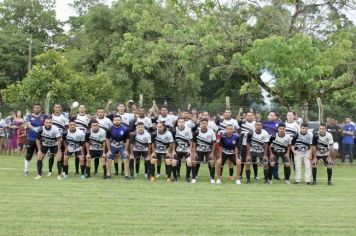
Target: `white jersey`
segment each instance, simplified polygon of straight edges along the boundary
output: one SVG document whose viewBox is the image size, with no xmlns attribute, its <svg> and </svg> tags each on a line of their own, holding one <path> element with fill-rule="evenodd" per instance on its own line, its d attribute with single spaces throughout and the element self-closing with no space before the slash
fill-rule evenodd
<svg viewBox="0 0 356 236">
<path fill-rule="evenodd" d="M 135 125 L 137 125 L 139 123 L 143 123 L 146 130 L 147 130 L 153 127 L 152 121 L 151 118 L 147 117 L 142 118 L 138 117 L 136 119 Z"/>
<path fill-rule="evenodd" d="M 122 120 L 122 123 L 126 126 L 128 127 L 129 126 L 131 121 L 134 120 L 135 117 L 134 114 L 130 113 L 126 113 L 122 114 L 117 113 L 117 115 L 120 115 Z"/>
<path fill-rule="evenodd" d="M 238 123 L 240 124 L 241 132 L 241 136 L 243 137 L 242 141 L 242 145 L 246 145 L 247 143 L 247 139 L 248 133 L 253 133 L 253 132 L 255 129 L 255 121 L 250 122 L 246 121 L 245 121 Z"/>
<path fill-rule="evenodd" d="M 161 134 L 160 134 L 157 132 L 153 133 L 152 137 L 152 141 L 155 145 L 155 153 L 162 154 L 167 154 L 168 152 L 169 145 L 174 142 L 172 133 L 171 132 L 167 130 L 165 133 Z"/>
<path fill-rule="evenodd" d="M 53 125 L 55 125 L 59 130 L 62 135 L 63 135 L 64 131 L 65 131 L 65 127 L 69 125 L 69 121 L 67 117 L 62 113 L 58 116 L 54 114 L 52 114 L 52 121 Z"/>
<path fill-rule="evenodd" d="M 272 152 L 277 155 L 283 155 L 287 153 L 288 148 L 291 144 L 291 137 L 286 134 L 282 137 L 279 136 L 277 132 L 274 137 L 273 135 L 270 139 L 270 144 Z"/>
<path fill-rule="evenodd" d="M 166 126 L 173 127 L 175 122 L 178 120 L 178 116 L 168 114 L 168 115 L 164 117 L 161 115 L 159 116 L 157 121 L 160 122 L 164 122 Z"/>
<path fill-rule="evenodd" d="M 311 133 L 307 132 L 306 134 L 301 134 L 299 131 L 294 137 L 292 143 L 295 147 L 295 152 L 301 153 L 305 153 L 309 151 L 313 140 L 313 136 Z"/>
<path fill-rule="evenodd" d="M 213 144 L 216 140 L 216 136 L 213 130 L 209 129 L 205 132 L 200 131 L 202 130 L 197 130 L 194 135 L 193 140 L 196 144 L 196 151 L 203 152 L 210 152 Z"/>
<path fill-rule="evenodd" d="M 140 133 L 136 132 L 131 136 L 131 144 L 133 145 L 133 149 L 134 151 L 143 152 L 147 152 L 149 147 L 149 143 L 150 145 L 152 142 L 150 133 L 149 133 L 145 130 L 143 134 L 138 134 Z"/>
<path fill-rule="evenodd" d="M 90 119 L 87 114 L 83 115 L 77 114 L 75 121 L 76 127 L 77 128 L 83 131 L 84 132 L 86 132 L 89 128 Z"/>
<path fill-rule="evenodd" d="M 290 122 L 292 123 L 287 122 L 285 123 L 286 127 L 286 134 L 290 136 L 291 137 L 296 136 L 300 129 L 300 125 L 296 122 Z"/>
<path fill-rule="evenodd" d="M 106 135 L 107 135 L 105 130 L 101 128 L 99 128 L 99 130 L 97 132 L 93 132 L 92 129 L 86 134 L 86 142 L 90 143 L 89 144 L 89 150 L 98 151 L 102 151 L 104 147 L 104 143 L 106 140 Z"/>
<path fill-rule="evenodd" d="M 186 127 L 182 130 L 180 130 L 177 126 L 174 132 L 175 148 L 176 152 L 184 152 L 184 153 L 188 152 L 190 147 L 190 143 L 193 137 L 190 127 L 184 126 Z"/>
<path fill-rule="evenodd" d="M 97 117 L 96 120 L 98 121 L 99 127 L 105 130 L 106 131 L 108 131 L 111 127 L 112 125 L 113 127 L 113 124 L 111 120 L 109 118 L 105 117 L 101 119 Z"/>
<path fill-rule="evenodd" d="M 234 129 L 235 132 L 240 128 L 237 120 L 231 118 L 230 120 L 226 120 L 226 119 L 220 121 L 219 124 L 219 130 L 220 134 L 222 134 L 226 133 L 226 129 L 227 125 L 232 125 Z"/>
<path fill-rule="evenodd" d="M 191 129 L 192 129 L 196 126 L 194 122 L 191 120 L 189 119 L 185 121 L 185 127 L 187 127 Z"/>
<path fill-rule="evenodd" d="M 56 126 L 52 125 L 50 129 L 48 130 L 47 130 L 44 125 L 41 130 L 38 133 L 37 139 L 40 139 L 41 141 L 41 145 L 47 147 L 53 147 L 57 145 L 56 143 L 59 138 L 61 138 L 61 134 L 59 130 Z"/>
<path fill-rule="evenodd" d="M 85 140 L 85 134 L 82 130 L 76 129 L 75 132 L 71 132 L 69 129 L 65 134 L 64 133 L 63 140 L 66 140 L 67 145 L 67 149 L 69 153 L 71 153 L 81 151 L 83 145 Z"/>
<path fill-rule="evenodd" d="M 6 123 L 4 119 L 1 119 L 0 122 L 0 137 L 5 137 L 5 131 Z"/>
<path fill-rule="evenodd" d="M 327 133 L 323 136 L 322 137 L 318 131 L 313 137 L 313 141 L 311 145 L 316 146 L 317 151 L 316 152 L 316 156 L 319 157 L 324 157 L 329 155 L 329 154 L 330 148 L 329 150 L 330 145 L 333 145 L 333 138 L 331 134 L 332 133 L 326 132 Z"/>
<path fill-rule="evenodd" d="M 250 145 L 250 152 L 253 153 L 264 153 L 264 147 L 266 146 L 264 145 L 269 143 L 269 135 L 267 131 L 262 129 L 261 132 L 262 133 L 256 133 L 256 131 L 251 132 L 253 133 L 248 133 L 247 138 L 247 143 L 251 144 Z"/>
<path fill-rule="evenodd" d="M 212 131 L 216 132 L 220 129 L 219 128 L 214 121 L 210 120 L 208 122 L 208 128 L 214 130 Z"/>
</svg>

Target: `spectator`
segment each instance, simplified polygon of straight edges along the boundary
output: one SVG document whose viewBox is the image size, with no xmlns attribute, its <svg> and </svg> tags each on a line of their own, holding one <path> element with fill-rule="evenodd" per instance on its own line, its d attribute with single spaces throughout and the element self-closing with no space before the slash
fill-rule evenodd
<svg viewBox="0 0 356 236">
<path fill-rule="evenodd" d="M 2 114 L 0 111 L 0 153 L 1 155 L 3 151 L 5 154 L 5 135 L 6 123 L 4 119 L 2 118 Z"/>
<path fill-rule="evenodd" d="M 354 143 L 355 127 L 351 122 L 351 118 L 349 117 L 347 117 L 345 121 L 345 125 L 343 129 L 342 146 L 342 162 L 345 162 L 345 159 L 348 158 L 352 164 L 353 158 L 353 147 Z"/>
<path fill-rule="evenodd" d="M 6 141 L 6 145 L 8 153 L 9 156 L 13 155 L 15 150 L 16 150 L 17 146 L 16 128 L 17 128 L 15 124 L 15 113 L 11 111 L 9 116 L 5 118 L 5 121 L 7 125 Z"/>
</svg>

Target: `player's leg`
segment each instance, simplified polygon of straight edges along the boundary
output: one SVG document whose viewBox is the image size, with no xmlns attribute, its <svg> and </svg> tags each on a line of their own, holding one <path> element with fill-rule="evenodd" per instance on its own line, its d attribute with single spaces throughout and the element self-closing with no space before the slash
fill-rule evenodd
<svg viewBox="0 0 356 236">
<path fill-rule="evenodd" d="M 313 185 L 317 185 L 317 169 L 318 163 L 320 159 L 319 157 L 315 160 L 313 160 L 312 167 L 313 184 Z"/>
<path fill-rule="evenodd" d="M 34 178 L 36 179 L 40 179 L 42 176 L 43 161 L 45 153 L 48 151 L 48 148 L 42 147 L 41 150 L 41 154 L 36 156 L 37 158 L 37 171 L 38 175 Z"/>
<path fill-rule="evenodd" d="M 200 165 L 200 161 L 201 163 L 204 159 L 204 156 L 202 152 L 196 152 L 196 154 L 195 155 L 193 160 L 192 158 L 192 179 L 191 183 L 196 183 L 196 179 L 199 171 Z"/>
<path fill-rule="evenodd" d="M 246 145 L 242 145 L 241 148 L 241 154 L 240 152 L 241 158 L 241 171 L 239 179 L 242 179 L 243 175 L 244 168 L 246 163 L 247 147 Z"/>
<path fill-rule="evenodd" d="M 71 155 L 75 154 L 76 157 L 77 155 L 77 153 L 67 153 L 63 158 L 63 165 L 64 179 L 67 179 L 69 176 L 68 172 L 69 168 L 68 167 L 69 163 L 69 159 Z"/>
<path fill-rule="evenodd" d="M 157 159 L 157 173 L 156 177 L 159 178 L 160 177 L 161 169 L 161 164 L 162 160 L 161 159 Z"/>
<path fill-rule="evenodd" d="M 269 166 L 270 164 L 269 169 L 269 184 L 272 184 L 272 178 L 274 171 L 275 165 L 278 165 L 278 162 L 277 161 L 279 157 L 277 156 L 275 156 L 275 160 L 270 160 L 269 163 L 270 161 Z"/>
<path fill-rule="evenodd" d="M 241 184 L 241 176 L 240 172 L 241 174 L 242 163 L 241 158 L 237 157 L 239 158 L 236 158 L 236 179 L 237 177 L 236 182 L 236 184 L 239 185 Z"/>
<path fill-rule="evenodd" d="M 291 161 L 289 157 L 283 157 L 284 170 L 285 182 L 286 184 L 290 184 L 291 167 Z"/>
<path fill-rule="evenodd" d="M 267 184 L 268 184 L 269 174 L 269 166 L 268 157 L 262 156 L 259 157 L 262 159 L 263 159 L 263 163 L 264 175 L 264 183 Z"/>
<path fill-rule="evenodd" d="M 139 171 L 140 167 L 141 155 L 145 160 L 147 156 L 147 152 L 134 152 L 135 164 L 135 176 L 136 178 L 139 174 Z"/>
<path fill-rule="evenodd" d="M 332 180 L 331 182 L 332 176 L 332 170 L 333 164 L 332 160 L 330 163 L 328 160 L 324 160 L 325 165 L 327 168 L 327 176 L 328 180 L 327 184 L 330 185 L 332 185 Z"/>
<path fill-rule="evenodd" d="M 229 180 L 233 180 L 234 169 L 234 165 L 229 159 L 228 163 L 229 167 Z"/>
<path fill-rule="evenodd" d="M 86 155 L 82 156 L 80 156 L 79 159 L 80 168 L 81 172 L 81 177 L 79 178 L 84 179 L 85 179 L 85 173 L 86 159 Z"/>
<path fill-rule="evenodd" d="M 310 158 L 310 153 L 309 153 L 305 155 L 304 154 L 303 160 L 304 158 L 305 175 L 305 183 L 308 185 L 310 185 L 311 181 L 312 173 L 312 166 L 311 168 L 312 164 Z"/>
<path fill-rule="evenodd" d="M 222 173 L 223 167 L 226 161 L 225 155 L 223 154 L 222 153 L 222 157 L 219 157 L 216 162 L 217 174 L 217 179 L 216 183 L 218 184 L 221 184 L 222 178 Z"/>
<path fill-rule="evenodd" d="M 119 174 L 119 157 L 116 155 L 114 158 L 114 164 L 115 172 L 115 176 L 118 176 Z M 123 172 L 123 168 L 122 166 L 122 170 Z"/>
<path fill-rule="evenodd" d="M 294 155 L 295 174 L 295 184 L 300 184 L 301 182 L 301 173 L 302 165 L 302 161 L 305 155 L 299 154 L 298 153 Z"/>
<path fill-rule="evenodd" d="M 171 159 L 166 156 L 168 155 L 164 155 L 165 164 L 166 166 L 166 170 L 167 182 L 171 182 L 172 165 L 172 161 Z"/>
<path fill-rule="evenodd" d="M 24 174 L 26 177 L 29 173 L 29 169 L 30 163 L 34 153 L 36 150 L 36 145 L 35 141 L 29 140 L 27 140 L 27 144 L 26 147 L 27 151 L 25 156 L 24 165 Z"/>
<path fill-rule="evenodd" d="M 250 179 L 251 171 L 250 166 L 251 168 L 251 157 L 246 157 L 246 163 L 245 161 L 246 171 L 245 169 L 246 175 L 246 180 L 247 178 L 246 182 L 247 184 L 251 183 Z"/>
<path fill-rule="evenodd" d="M 215 168 L 216 162 L 215 157 L 214 155 L 210 155 L 210 153 L 207 153 L 208 163 L 210 174 L 210 182 L 213 184 L 217 183 L 215 181 Z"/>
<path fill-rule="evenodd" d="M 57 154 L 58 154 L 58 147 L 56 146 L 50 148 L 50 152 L 53 153 L 54 156 L 56 156 L 57 162 L 57 173 L 58 171 L 57 179 L 59 180 L 63 179 L 62 172 L 63 162 L 63 158 L 62 153 L 59 157 Z"/>
<path fill-rule="evenodd" d="M 90 155 L 90 157 L 88 157 L 87 156 L 85 165 L 86 167 L 86 178 L 90 178 L 91 177 L 90 172 L 91 174 L 90 168 L 91 170 L 91 159 L 95 159 L 96 157 L 96 155 L 97 153 L 93 151 L 89 151 Z"/>
<path fill-rule="evenodd" d="M 48 158 L 49 156 L 48 163 L 48 167 L 49 171 L 47 175 L 47 176 L 51 176 L 52 174 L 53 167 L 54 163 L 54 154 L 50 153 L 49 152 Z M 46 153 L 42 153 L 45 154 L 46 156 Z"/>
<path fill-rule="evenodd" d="M 191 156 L 189 156 L 189 153 L 186 157 L 186 182 L 190 182 L 190 176 L 192 171 L 192 167 L 193 165 Z"/>
<path fill-rule="evenodd" d="M 180 161 L 180 160 L 183 156 L 183 154 L 181 153 L 176 153 L 176 155 L 175 155 L 173 160 L 172 161 L 172 169 L 173 177 L 173 181 L 177 181 L 178 179 L 177 172 L 178 168 L 178 164 Z"/>
</svg>

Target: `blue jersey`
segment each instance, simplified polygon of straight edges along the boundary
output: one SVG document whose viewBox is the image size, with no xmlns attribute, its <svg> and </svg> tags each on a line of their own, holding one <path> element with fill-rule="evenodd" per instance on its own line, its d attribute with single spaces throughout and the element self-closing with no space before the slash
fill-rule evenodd
<svg viewBox="0 0 356 236">
<path fill-rule="evenodd" d="M 129 130 L 126 126 L 122 124 L 123 125 L 117 126 L 119 127 L 113 126 L 109 129 L 108 136 L 111 140 L 110 142 L 112 147 L 122 147 L 126 144 L 125 143 L 129 137 Z"/>
<path fill-rule="evenodd" d="M 345 131 L 350 131 L 354 134 L 353 135 L 345 134 L 343 135 L 342 142 L 344 144 L 353 144 L 354 142 L 354 137 L 353 137 L 355 133 L 355 126 L 352 124 L 346 124 L 343 129 Z"/>
<path fill-rule="evenodd" d="M 233 133 L 231 137 L 228 137 L 226 134 L 221 137 L 220 139 L 220 143 L 222 148 L 222 152 L 226 154 L 231 155 L 235 154 L 235 150 L 238 145 L 239 139 L 239 135 L 235 133 Z"/>
<path fill-rule="evenodd" d="M 263 128 L 263 129 L 267 131 L 269 135 L 275 135 L 278 131 L 278 127 L 280 123 L 281 125 L 282 121 L 276 120 L 278 121 L 264 121 L 262 122 Z"/>
<path fill-rule="evenodd" d="M 38 132 L 42 127 L 44 125 L 44 121 L 46 117 L 47 116 L 43 114 L 37 115 L 31 114 L 27 116 L 26 121 L 26 125 L 31 124 L 34 128 L 32 129 L 28 128 L 27 131 L 27 139 L 30 140 L 36 140 L 38 133 Z"/>
</svg>

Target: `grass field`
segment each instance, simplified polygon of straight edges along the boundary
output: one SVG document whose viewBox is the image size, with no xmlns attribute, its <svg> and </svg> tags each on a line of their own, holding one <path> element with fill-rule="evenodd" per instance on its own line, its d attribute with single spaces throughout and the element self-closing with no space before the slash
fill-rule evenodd
<svg viewBox="0 0 356 236">
<path fill-rule="evenodd" d="M 83 181 L 72 174 L 74 166 L 72 159 L 70 165 L 70 179 L 60 181 L 54 176 L 34 181 L 36 162 L 32 160 L 30 177 L 22 176 L 23 159 L 19 157 L 0 157 L 0 235 L 7 235 L 356 235 L 356 166 L 339 166 L 334 169 L 333 186 L 326 186 L 326 170 L 321 166 L 318 172 L 319 186 L 303 186 L 288 185 L 275 181 L 273 185 L 264 185 L 262 180 L 258 183 L 237 186 L 234 182 L 224 181 L 222 185 L 211 185 L 208 181 L 207 167 L 202 165 L 199 182 L 194 185 L 182 181 L 175 183 L 166 183 L 162 178 L 153 183 L 146 182 L 142 174 L 137 180 L 126 182 L 120 176 L 108 182 L 97 176 Z M 48 160 L 45 160 L 44 170 L 47 171 Z"/>
</svg>

